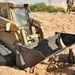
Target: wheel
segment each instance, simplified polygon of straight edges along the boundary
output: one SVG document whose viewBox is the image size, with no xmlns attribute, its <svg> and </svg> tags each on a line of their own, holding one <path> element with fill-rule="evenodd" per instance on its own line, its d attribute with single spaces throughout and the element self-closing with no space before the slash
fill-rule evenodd
<svg viewBox="0 0 75 75">
<path fill-rule="evenodd" d="M 6 46 L 5 48 L 5 45 L 0 44 L 0 63 L 6 65 L 12 66 L 16 64 L 16 58 L 14 54 L 15 53 L 11 53 L 13 52 L 7 48 Z"/>
</svg>

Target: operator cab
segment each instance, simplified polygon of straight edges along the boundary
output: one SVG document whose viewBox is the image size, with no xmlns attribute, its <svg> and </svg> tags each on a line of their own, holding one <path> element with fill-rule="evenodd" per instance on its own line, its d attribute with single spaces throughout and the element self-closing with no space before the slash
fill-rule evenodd
<svg viewBox="0 0 75 75">
<path fill-rule="evenodd" d="M 21 28 L 21 29 L 22 30 L 22 28 L 25 28 L 23 30 L 24 31 L 20 31 L 21 37 L 23 38 L 19 38 L 25 40 L 23 42 L 29 43 L 39 40 L 43 39 L 44 37 L 43 33 L 44 33 L 41 25 L 40 22 L 37 21 L 33 19 L 30 20 L 29 15 L 28 5 L 30 4 L 26 3 L 22 3 L 24 2 L 17 3 L 19 2 L 15 3 L 5 2 L 0 2 L 0 16 L 7 19 L 8 20 L 9 20 L 15 23 L 16 24 L 16 28 L 18 23 L 18 28 Z M 7 24 L 6 23 L 5 21 L 3 22 L 1 23 L 3 23 L 0 28 L 1 30 L 1 28 L 5 30 L 6 27 L 2 26 Z M 9 27 L 10 29 L 10 26 L 6 26 Z M 35 30 L 34 32 L 32 31 Z M 19 34 L 19 31 L 18 32 Z"/>
<path fill-rule="evenodd" d="M 26 35 L 30 35 L 31 33 L 31 29 L 29 16 L 28 12 L 29 14 L 28 8 L 28 4 L 22 4 L 24 3 L 20 4 L 16 3 L 18 4 L 14 4 L 12 8 L 11 6 L 11 9 L 13 17 L 13 21 L 16 22 L 21 23 L 19 24 L 23 25 L 24 29 L 25 29 L 25 33 Z"/>
<path fill-rule="evenodd" d="M 28 9 L 28 5 L 30 4 L 26 3 L 21 2 L 23 3 L 20 2 L 19 4 L 19 2 L 15 3 L 11 3 L 7 2 L 9 3 L 5 2 L 0 2 L 0 16 L 10 20 L 18 23 L 24 27 L 26 36 L 29 35 L 31 35 L 32 31 L 31 30 L 30 21 L 29 14 L 27 13 L 29 13 Z"/>
</svg>

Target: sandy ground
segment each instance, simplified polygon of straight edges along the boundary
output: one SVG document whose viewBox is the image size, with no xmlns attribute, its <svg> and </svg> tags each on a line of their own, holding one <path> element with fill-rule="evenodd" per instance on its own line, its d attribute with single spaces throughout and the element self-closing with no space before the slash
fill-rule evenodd
<svg viewBox="0 0 75 75">
<path fill-rule="evenodd" d="M 9 75 L 75 75 L 75 64 L 70 64 L 68 58 L 69 48 L 66 49 L 66 50 L 60 53 L 55 57 L 53 57 L 49 59 L 44 60 L 42 63 L 38 64 L 34 67 L 31 69 L 27 68 L 26 70 L 20 70 L 20 69 L 16 67 L 0 66 L 0 75 L 6 75 L 4 74 Z M 44 30 L 45 34 L 44 32 L 45 38 L 46 38 L 54 35 L 56 31 L 61 32 L 63 32 L 75 34 L 75 15 L 73 14 L 56 13 L 46 13 L 48 12 L 43 13 L 39 12 L 40 13 L 33 13 L 29 14 L 32 15 L 30 16 L 40 21 L 44 28 Z M 70 48 L 75 48 L 75 45 L 74 45 Z"/>
<path fill-rule="evenodd" d="M 75 28 L 74 30 L 75 26 L 75 15 L 73 14 L 69 14 L 59 13 L 61 12 L 57 13 L 46 13 L 48 12 L 44 13 L 39 13 L 41 12 L 37 13 L 33 13 L 31 14 L 32 16 L 30 17 L 37 19 L 35 20 L 39 20 L 42 24 L 44 28 L 44 32 L 46 32 L 44 34 L 46 38 L 50 36 L 53 36 L 57 30 L 58 33 L 59 32 L 73 33 L 75 33 Z"/>
</svg>

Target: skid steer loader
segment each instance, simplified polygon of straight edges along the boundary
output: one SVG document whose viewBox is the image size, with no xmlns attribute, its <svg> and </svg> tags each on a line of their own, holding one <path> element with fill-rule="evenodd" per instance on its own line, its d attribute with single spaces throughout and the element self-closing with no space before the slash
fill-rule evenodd
<svg viewBox="0 0 75 75">
<path fill-rule="evenodd" d="M 30 19 L 29 16 L 28 5 L 30 4 L 26 3 L 20 3 L 0 2 L 0 54 L 3 59 L 7 64 L 11 66 L 16 65 L 22 69 L 24 69 L 28 67 L 32 67 L 37 64 L 41 62 L 43 60 L 48 57 L 50 57 L 65 49 L 66 48 L 75 43 L 75 35 L 73 34 L 62 33 L 56 32 L 54 36 L 52 37 L 50 37 L 46 39 L 44 39 L 44 35 L 43 32 L 44 34 L 42 27 L 39 22 L 33 19 Z M 35 32 L 33 35 L 32 28 L 33 27 L 35 28 Z"/>
</svg>

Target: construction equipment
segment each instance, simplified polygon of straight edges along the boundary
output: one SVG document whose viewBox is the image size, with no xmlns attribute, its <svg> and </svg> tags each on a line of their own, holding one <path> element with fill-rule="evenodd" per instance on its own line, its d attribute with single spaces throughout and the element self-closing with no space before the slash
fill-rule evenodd
<svg viewBox="0 0 75 75">
<path fill-rule="evenodd" d="M 71 13 L 73 4 L 74 4 L 74 0 L 67 0 L 67 12 L 70 14 Z"/>
<path fill-rule="evenodd" d="M 45 39 L 44 38 L 43 30 L 41 24 L 37 21 L 33 19 L 30 19 L 29 16 L 28 7 L 28 3 L 18 3 L 0 2 L 0 53 L 1 57 L 5 60 L 7 64 L 11 66 L 16 65 L 22 69 L 24 69 L 28 67 L 31 67 L 37 64 L 43 60 L 48 57 L 50 57 L 54 55 L 63 50 L 69 46 L 75 43 L 75 35 L 71 34 L 63 33 L 56 33 L 55 36 Z M 35 28 L 35 32 L 33 35 L 32 28 L 33 27 Z"/>
</svg>

